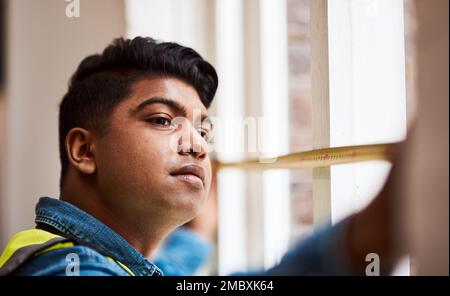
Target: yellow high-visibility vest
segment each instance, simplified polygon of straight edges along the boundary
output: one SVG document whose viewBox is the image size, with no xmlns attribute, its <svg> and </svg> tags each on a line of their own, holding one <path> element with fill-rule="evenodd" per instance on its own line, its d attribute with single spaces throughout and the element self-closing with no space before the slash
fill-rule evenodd
<svg viewBox="0 0 450 296">
<path fill-rule="evenodd" d="M 57 249 L 72 247 L 76 244 L 73 240 L 63 237 L 41 229 L 29 229 L 15 234 L 10 240 L 0 258 L 0 276 L 8 275 L 14 272 L 28 260 L 32 258 Z M 125 270 L 129 274 L 133 276 L 135 275 L 129 268 L 119 261 L 109 256 L 105 256 L 106 258 L 115 262 Z"/>
</svg>

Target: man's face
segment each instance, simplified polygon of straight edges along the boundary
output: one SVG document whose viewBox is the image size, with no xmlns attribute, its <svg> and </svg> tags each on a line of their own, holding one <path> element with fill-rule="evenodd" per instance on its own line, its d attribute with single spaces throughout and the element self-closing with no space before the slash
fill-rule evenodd
<svg viewBox="0 0 450 296">
<path fill-rule="evenodd" d="M 98 189 L 112 211 L 123 214 L 141 216 L 156 215 L 184 223 L 196 215 L 208 194 L 211 181 L 211 163 L 206 151 L 205 134 L 211 132 L 211 126 L 199 117 L 206 117 L 207 111 L 195 89 L 191 86 L 175 78 L 154 78 L 138 81 L 133 85 L 131 95 L 116 107 L 110 117 L 108 134 L 95 140 Z M 180 124 L 180 116 L 184 121 L 179 125 L 173 125 L 174 118 Z"/>
</svg>

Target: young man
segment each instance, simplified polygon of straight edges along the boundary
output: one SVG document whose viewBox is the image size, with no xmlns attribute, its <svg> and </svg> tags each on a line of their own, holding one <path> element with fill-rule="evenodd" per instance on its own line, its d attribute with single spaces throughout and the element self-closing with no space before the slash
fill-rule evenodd
<svg viewBox="0 0 450 296">
<path fill-rule="evenodd" d="M 207 256 L 208 244 L 188 229 L 180 229 L 174 232 L 161 252 L 164 256 L 154 262 L 150 261 L 159 245 L 170 233 L 196 216 L 208 195 L 211 182 L 211 161 L 206 151 L 212 126 L 207 122 L 207 112 L 217 89 L 218 79 L 214 68 L 193 50 L 174 43 L 161 43 L 149 38 L 138 37 L 132 40 L 117 39 L 99 55 L 93 55 L 84 59 L 73 76 L 67 93 L 61 102 L 59 120 L 61 171 L 61 191 L 59 200 L 46 197 L 40 199 L 36 207 L 36 229 L 21 232 L 12 238 L 0 260 L 0 274 L 29 275 L 66 275 L 74 272 L 83 275 L 141 275 L 192 274 Z M 384 192 L 372 206 L 360 215 L 356 215 L 331 228 L 325 229 L 288 253 L 279 265 L 270 270 L 265 274 L 362 274 L 366 250 L 387 254 L 385 224 L 372 225 L 373 220 L 384 219 Z M 369 231 L 373 238 L 364 238 L 365 231 Z M 195 118 L 194 113 L 199 111 L 200 118 Z"/>
</svg>

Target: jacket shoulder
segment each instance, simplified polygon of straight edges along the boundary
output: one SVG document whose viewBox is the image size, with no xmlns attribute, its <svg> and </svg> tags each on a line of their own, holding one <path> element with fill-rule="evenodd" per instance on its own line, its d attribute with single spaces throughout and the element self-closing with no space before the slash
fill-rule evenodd
<svg viewBox="0 0 450 296">
<path fill-rule="evenodd" d="M 26 261 L 13 275 L 24 276 L 71 276 L 75 275 L 86 276 L 123 276 L 129 275 L 121 266 L 112 259 L 101 254 L 95 250 L 89 247 L 80 245 L 75 246 L 55 249 L 31 258 Z"/>
</svg>

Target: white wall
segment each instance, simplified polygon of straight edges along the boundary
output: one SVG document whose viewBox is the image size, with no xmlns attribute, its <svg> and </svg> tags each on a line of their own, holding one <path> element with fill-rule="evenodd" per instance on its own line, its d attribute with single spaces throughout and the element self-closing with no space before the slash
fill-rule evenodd
<svg viewBox="0 0 450 296">
<path fill-rule="evenodd" d="M 205 0 L 125 0 L 125 9 L 127 29 L 127 36 L 131 38 L 139 35 L 146 36 L 165 41 L 173 41 L 193 48 L 209 61 L 212 59 L 214 49 L 213 45 L 214 21 L 214 5 L 215 1 Z"/>
<path fill-rule="evenodd" d="M 10 0 L 7 4 L 7 35 L 6 108 L 6 140 L 5 144 L 6 160 L 3 168 L 4 184 L 0 192 L 2 203 L 0 211 L 1 220 L 0 229 L 0 246 L 4 246 L 7 240 L 13 233 L 34 226 L 34 205 L 39 197 L 45 195 L 59 197 L 59 177 L 60 171 L 57 127 L 58 105 L 67 88 L 68 79 L 85 56 L 101 51 L 114 38 L 124 34 L 125 25 L 123 4 L 121 0 L 107 0 L 81 1 L 80 18 L 68 18 L 65 13 L 67 2 L 60 0 Z"/>
</svg>

